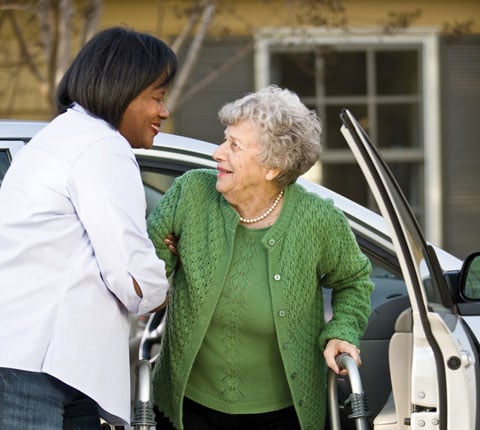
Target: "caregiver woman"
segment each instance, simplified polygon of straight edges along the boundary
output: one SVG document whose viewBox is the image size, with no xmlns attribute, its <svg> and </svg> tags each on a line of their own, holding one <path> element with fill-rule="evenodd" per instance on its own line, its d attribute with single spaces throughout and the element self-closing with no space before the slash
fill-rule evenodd
<svg viewBox="0 0 480 430">
<path fill-rule="evenodd" d="M 155 254 L 155 250 L 147 235 L 145 218 L 146 202 L 139 168 L 132 148 L 150 148 L 161 125 L 170 116 L 163 99 L 177 70 L 177 60 L 173 51 L 161 40 L 151 35 L 115 26 L 98 33 L 81 50 L 60 82 L 56 97 L 59 115 L 39 132 L 18 154 L 7 172 L 0 193 L 0 429 L 92 430 L 100 428 L 100 416 L 111 423 L 126 424 L 130 423 L 129 313 L 144 314 L 165 302 L 168 286 L 164 264 Z"/>
</svg>

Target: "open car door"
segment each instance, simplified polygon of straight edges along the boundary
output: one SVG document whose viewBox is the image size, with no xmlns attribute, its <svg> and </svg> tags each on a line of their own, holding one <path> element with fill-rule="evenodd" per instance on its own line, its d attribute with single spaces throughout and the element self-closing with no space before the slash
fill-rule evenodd
<svg viewBox="0 0 480 430">
<path fill-rule="evenodd" d="M 341 130 L 357 161 L 369 185 L 370 189 L 389 228 L 407 288 L 411 306 L 396 324 L 396 332 L 391 339 L 389 353 L 389 362 L 396 419 L 396 423 L 388 428 L 403 429 L 472 430 L 480 427 L 477 415 L 478 395 L 477 391 L 478 363 L 474 337 L 461 317 L 457 314 L 455 304 L 433 247 L 427 243 L 408 203 L 389 169 L 377 150 L 352 114 L 346 108 L 340 115 L 343 124 Z M 384 428 L 379 424 L 378 429 Z"/>
</svg>

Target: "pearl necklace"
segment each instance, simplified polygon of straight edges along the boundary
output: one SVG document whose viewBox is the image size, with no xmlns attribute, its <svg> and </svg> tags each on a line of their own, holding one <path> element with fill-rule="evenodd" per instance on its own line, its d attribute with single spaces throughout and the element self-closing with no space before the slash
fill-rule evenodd
<svg viewBox="0 0 480 430">
<path fill-rule="evenodd" d="M 284 191 L 283 189 L 282 189 L 271 206 L 261 215 L 257 217 L 253 218 L 245 218 L 240 216 L 240 221 L 243 223 L 250 224 L 258 222 L 264 219 L 271 214 L 274 209 L 275 209 L 283 195 Z"/>
</svg>

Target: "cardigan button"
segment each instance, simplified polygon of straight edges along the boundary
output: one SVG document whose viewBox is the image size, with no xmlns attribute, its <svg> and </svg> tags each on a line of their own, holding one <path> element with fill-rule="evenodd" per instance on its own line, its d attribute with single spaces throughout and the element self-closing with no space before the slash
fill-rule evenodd
<svg viewBox="0 0 480 430">
<path fill-rule="evenodd" d="M 268 242 L 269 246 L 274 246 L 276 242 L 275 239 L 272 238 L 271 240 L 270 238 Z"/>
<path fill-rule="evenodd" d="M 274 280 L 279 281 L 281 278 L 280 274 L 275 274 L 274 276 Z"/>
<path fill-rule="evenodd" d="M 280 310 L 278 313 L 279 316 L 281 317 L 285 317 L 286 315 L 286 311 L 284 310 Z"/>
<path fill-rule="evenodd" d="M 294 379 L 296 379 L 298 375 L 296 374 L 298 373 L 294 372 L 291 374 L 291 378 Z"/>
</svg>

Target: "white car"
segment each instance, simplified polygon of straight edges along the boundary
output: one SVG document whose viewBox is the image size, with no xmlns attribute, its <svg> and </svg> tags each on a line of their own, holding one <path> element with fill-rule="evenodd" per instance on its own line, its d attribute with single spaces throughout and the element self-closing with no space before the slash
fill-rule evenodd
<svg viewBox="0 0 480 430">
<path fill-rule="evenodd" d="M 445 430 L 471 430 L 480 428 L 479 363 L 480 345 L 480 254 L 473 254 L 463 261 L 448 253 L 427 243 L 398 185 L 373 144 L 347 109 L 340 114 L 343 124 L 341 131 L 355 156 L 381 211 L 379 215 L 326 188 L 303 179 L 299 180 L 307 189 L 333 201 L 346 214 L 362 249 L 372 262 L 372 279 L 375 284 L 370 318 L 361 346 L 363 364 L 360 370 L 362 385 L 370 414 L 364 427 L 376 430 L 426 429 Z M 158 133 L 153 149 L 135 151 L 141 169 L 149 212 L 169 187 L 175 177 L 190 169 L 217 167 L 211 156 L 217 146 L 203 141 L 170 134 Z M 15 154 L 46 123 L 19 121 L 0 121 L 0 183 Z M 336 378 L 337 398 L 342 429 L 355 429 L 359 419 L 350 410 L 352 402 L 347 378 Z M 139 353 L 140 358 L 151 358 L 152 343 L 159 342 L 152 322 L 145 330 Z M 132 344 L 137 348 L 140 335 L 133 333 Z M 327 307 L 326 318 L 332 317 Z"/>
</svg>

